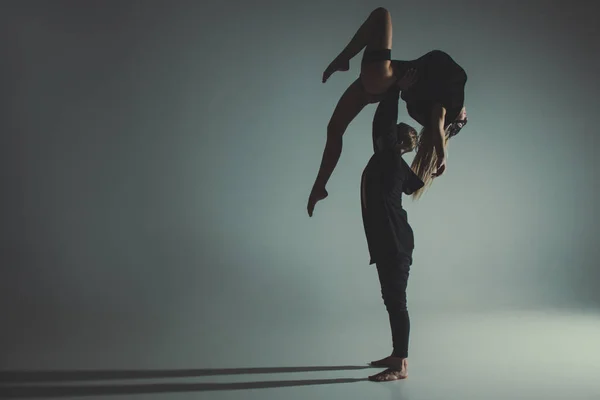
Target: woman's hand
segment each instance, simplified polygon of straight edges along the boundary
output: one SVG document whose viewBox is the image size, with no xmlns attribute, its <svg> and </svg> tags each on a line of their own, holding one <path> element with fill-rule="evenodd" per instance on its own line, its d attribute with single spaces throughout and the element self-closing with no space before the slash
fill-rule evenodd
<svg viewBox="0 0 600 400">
<path fill-rule="evenodd" d="M 436 167 L 436 171 L 431 175 L 435 178 L 441 176 L 444 172 L 446 168 L 446 158 L 445 153 L 444 155 L 438 156 L 437 158 Z"/>
<path fill-rule="evenodd" d="M 318 201 L 325 199 L 328 195 L 328 193 L 324 186 L 315 183 L 311 191 L 308 201 L 307 209 L 309 217 L 312 217 L 315 206 Z"/>
<path fill-rule="evenodd" d="M 407 70 L 405 74 L 401 78 L 396 81 L 395 85 L 402 91 L 404 91 L 408 89 L 417 82 L 418 78 L 416 69 L 412 68 Z"/>
</svg>

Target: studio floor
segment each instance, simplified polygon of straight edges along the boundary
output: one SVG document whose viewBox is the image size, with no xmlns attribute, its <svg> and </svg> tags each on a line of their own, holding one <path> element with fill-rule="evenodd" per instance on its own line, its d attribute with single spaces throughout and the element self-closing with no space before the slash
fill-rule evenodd
<svg viewBox="0 0 600 400">
<path fill-rule="evenodd" d="M 251 327 L 237 342 L 223 348 L 219 357 L 207 357 L 182 340 L 162 347 L 164 351 L 177 344 L 188 357 L 178 365 L 172 360 L 159 366 L 156 361 L 116 368 L 104 363 L 102 368 L 89 368 L 92 364 L 78 363 L 55 363 L 53 368 L 31 368 L 3 369 L 0 393 L 3 398 L 161 399 L 262 400 L 338 399 L 449 400 L 475 399 L 488 400 L 525 399 L 600 400 L 600 315 L 589 313 L 526 311 L 458 314 L 412 314 L 411 350 L 409 360 L 409 379 L 402 381 L 383 383 L 368 382 L 365 378 L 379 370 L 366 366 L 367 361 L 387 355 L 389 351 L 389 335 L 382 321 L 349 321 L 291 330 L 282 329 L 265 332 Z M 240 343 L 249 343 L 252 336 L 260 334 L 262 339 L 256 348 L 236 352 Z M 285 352 L 279 353 L 259 348 L 268 343 L 271 349 L 286 348 Z M 231 340 L 233 336 L 224 335 L 222 340 Z"/>
</svg>

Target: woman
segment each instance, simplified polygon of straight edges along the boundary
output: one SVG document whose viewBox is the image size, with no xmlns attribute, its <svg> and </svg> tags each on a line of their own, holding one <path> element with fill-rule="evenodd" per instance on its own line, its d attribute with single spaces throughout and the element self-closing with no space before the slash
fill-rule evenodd
<svg viewBox="0 0 600 400">
<path fill-rule="evenodd" d="M 373 141 L 374 153 L 363 173 L 361 184 L 361 199 L 363 222 L 370 255 L 370 264 L 376 264 L 381 286 L 382 297 L 388 312 L 392 336 L 393 350 L 391 356 L 371 363 L 372 366 L 388 368 L 384 371 L 368 378 L 373 381 L 388 381 L 406 378 L 410 323 L 406 299 L 406 290 L 414 246 L 413 232 L 407 220 L 407 214 L 402 205 L 402 194 L 411 195 L 425 185 L 401 156 L 415 149 L 417 142 L 417 134 L 413 128 L 403 123 L 397 124 L 398 104 L 401 86 L 413 76 L 411 72 L 385 94 L 378 107 L 373 122 Z"/>
<path fill-rule="evenodd" d="M 348 71 L 350 60 L 364 48 L 364 52 L 359 79 L 352 83 L 339 100 L 327 128 L 327 140 L 319 172 L 310 194 L 307 208 L 309 216 L 312 216 L 316 203 L 327 197 L 326 185 L 340 157 L 342 148 L 342 136 L 350 123 L 366 105 L 377 101 L 377 97 L 386 91 L 411 68 L 416 68 L 419 72 L 419 79 L 416 85 L 402 92 L 402 99 L 406 102 L 409 115 L 423 126 L 420 136 L 418 150 L 412 165 L 417 174 L 426 185 L 413 194 L 417 199 L 436 176 L 440 176 L 445 171 L 447 141 L 451 135 L 456 135 L 466 122 L 466 113 L 464 107 L 464 89 L 467 79 L 465 71 L 446 53 L 439 51 L 432 51 L 413 61 L 391 61 L 392 33 L 391 18 L 389 12 L 383 8 L 377 8 L 369 16 L 346 47 L 327 68 L 323 75 L 323 82 L 327 81 L 335 71 Z"/>
</svg>

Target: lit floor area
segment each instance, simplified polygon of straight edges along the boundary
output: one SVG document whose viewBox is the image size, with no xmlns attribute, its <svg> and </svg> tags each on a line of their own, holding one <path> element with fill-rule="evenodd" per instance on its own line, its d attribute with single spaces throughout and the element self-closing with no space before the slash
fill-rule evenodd
<svg viewBox="0 0 600 400">
<path fill-rule="evenodd" d="M 389 336 L 380 312 L 365 319 L 296 328 L 265 331 L 258 328 L 244 328 L 236 333 L 224 333 L 201 339 L 200 328 L 180 332 L 172 341 L 148 350 L 145 362 L 139 347 L 131 346 L 129 350 L 138 352 L 136 361 L 111 366 L 109 360 L 100 358 L 101 352 L 90 354 L 97 361 L 85 363 L 86 355 L 72 347 L 76 354 L 61 358 L 60 348 L 41 354 L 36 368 L 5 369 L 1 375 L 0 398 L 168 399 L 257 400 L 343 399 L 444 400 L 478 399 L 485 400 L 527 399 L 600 400 L 600 315 L 588 313 L 512 311 L 492 314 L 477 313 L 450 315 L 413 312 L 408 380 L 388 383 L 371 383 L 363 378 L 379 370 L 366 367 L 366 361 L 384 356 L 389 352 Z M 51 358 L 63 360 L 60 365 L 50 368 Z"/>
</svg>

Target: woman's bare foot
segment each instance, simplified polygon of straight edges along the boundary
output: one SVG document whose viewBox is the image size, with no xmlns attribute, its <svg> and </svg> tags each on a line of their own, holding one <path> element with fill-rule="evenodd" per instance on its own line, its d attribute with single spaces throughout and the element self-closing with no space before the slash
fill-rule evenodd
<svg viewBox="0 0 600 400">
<path fill-rule="evenodd" d="M 341 71 L 348 71 L 350 67 L 349 60 L 338 56 L 326 69 L 323 74 L 322 81 L 324 84 L 334 72 Z"/>
<path fill-rule="evenodd" d="M 380 382 L 393 381 L 402 379 L 406 379 L 408 376 L 407 370 L 408 366 L 408 361 L 404 358 L 394 357 L 390 357 L 371 363 L 372 366 L 375 363 L 385 363 L 389 368 L 382 372 L 375 375 L 369 377 L 370 381 Z M 376 366 L 380 366 L 383 364 L 379 364 Z"/>
</svg>

